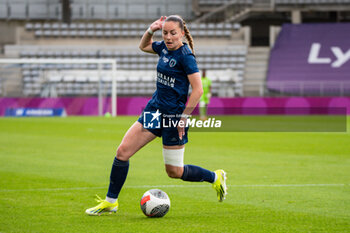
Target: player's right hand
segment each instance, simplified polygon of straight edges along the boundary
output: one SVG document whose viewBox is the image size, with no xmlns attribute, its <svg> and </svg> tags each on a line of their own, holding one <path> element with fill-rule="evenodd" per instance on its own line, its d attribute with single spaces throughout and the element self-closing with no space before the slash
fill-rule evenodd
<svg viewBox="0 0 350 233">
<path fill-rule="evenodd" d="M 182 140 L 184 135 L 185 135 L 185 128 L 187 120 L 187 118 L 185 117 L 181 117 L 179 122 L 177 126 L 179 137 L 180 140 Z"/>
<path fill-rule="evenodd" d="M 158 30 L 162 29 L 163 23 L 165 22 L 166 18 L 166 16 L 161 16 L 158 20 L 154 21 L 150 26 L 150 29 L 154 32 Z"/>
</svg>

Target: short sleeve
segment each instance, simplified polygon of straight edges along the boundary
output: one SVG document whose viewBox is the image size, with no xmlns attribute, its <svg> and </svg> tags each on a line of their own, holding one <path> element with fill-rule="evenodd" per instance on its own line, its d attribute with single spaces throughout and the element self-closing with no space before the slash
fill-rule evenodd
<svg viewBox="0 0 350 233">
<path fill-rule="evenodd" d="M 162 50 L 163 45 L 163 41 L 156 41 L 152 43 L 152 48 L 154 51 L 155 52 L 156 52 L 159 56 Z"/>
<path fill-rule="evenodd" d="M 186 74 L 189 75 L 194 73 L 199 72 L 199 69 L 198 69 L 196 60 L 193 54 L 186 54 L 185 56 L 184 54 L 182 61 L 182 65 Z"/>
</svg>

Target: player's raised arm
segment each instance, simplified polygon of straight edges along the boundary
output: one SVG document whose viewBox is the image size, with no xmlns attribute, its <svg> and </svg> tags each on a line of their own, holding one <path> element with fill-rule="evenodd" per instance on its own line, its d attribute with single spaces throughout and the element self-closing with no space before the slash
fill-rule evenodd
<svg viewBox="0 0 350 233">
<path fill-rule="evenodd" d="M 161 16 L 160 19 L 157 20 L 153 22 L 150 26 L 145 32 L 142 37 L 140 42 L 139 47 L 142 51 L 150 53 L 155 53 L 155 52 L 152 48 L 153 39 L 152 38 L 155 31 L 163 29 L 162 28 L 162 26 L 166 18 L 166 16 Z"/>
</svg>

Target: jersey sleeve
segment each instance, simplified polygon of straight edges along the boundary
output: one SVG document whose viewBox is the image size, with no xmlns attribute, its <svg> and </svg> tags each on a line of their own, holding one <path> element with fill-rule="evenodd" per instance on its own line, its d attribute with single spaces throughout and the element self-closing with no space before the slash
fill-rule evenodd
<svg viewBox="0 0 350 233">
<path fill-rule="evenodd" d="M 152 48 L 154 51 L 155 52 L 156 52 L 159 56 L 162 50 L 163 46 L 163 43 L 164 45 L 163 41 L 156 41 L 152 43 Z"/>
<path fill-rule="evenodd" d="M 187 55 L 183 56 L 182 63 L 182 65 L 186 74 L 189 75 L 194 73 L 199 72 L 199 69 L 198 69 L 196 60 L 193 54 L 185 54 Z"/>
</svg>

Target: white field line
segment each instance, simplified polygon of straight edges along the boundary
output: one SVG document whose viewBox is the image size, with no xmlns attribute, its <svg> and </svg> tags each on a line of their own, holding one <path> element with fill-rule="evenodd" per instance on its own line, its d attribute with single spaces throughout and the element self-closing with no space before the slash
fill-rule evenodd
<svg viewBox="0 0 350 233">
<path fill-rule="evenodd" d="M 266 188 L 275 187 L 312 187 L 335 186 L 343 186 L 350 185 L 350 184 L 248 184 L 246 185 L 227 185 L 228 187 L 241 188 L 248 187 L 246 188 L 263 187 L 268 187 Z M 0 192 L 14 192 L 37 191 L 58 191 L 81 190 L 91 190 L 106 189 L 106 191 L 108 187 L 107 185 L 103 187 L 82 187 L 60 188 L 45 188 L 23 189 L 0 189 Z M 206 184 L 208 185 L 142 185 L 130 186 L 126 186 L 123 188 L 130 189 L 138 189 L 161 188 L 200 188 L 207 187 L 210 185 Z"/>
</svg>

